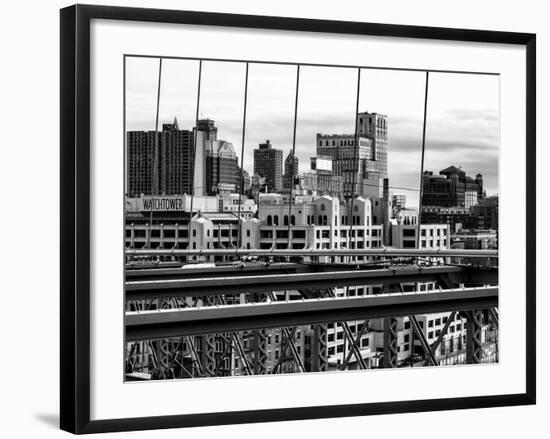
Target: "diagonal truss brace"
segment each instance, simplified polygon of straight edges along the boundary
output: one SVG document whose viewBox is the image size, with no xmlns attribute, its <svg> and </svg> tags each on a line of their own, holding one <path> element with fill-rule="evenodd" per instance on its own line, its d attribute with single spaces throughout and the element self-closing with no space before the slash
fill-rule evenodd
<svg viewBox="0 0 550 439">
<path fill-rule="evenodd" d="M 361 338 L 364 334 L 366 331 L 368 326 L 367 324 L 367 320 L 365 320 L 361 329 L 357 334 L 355 340 L 351 342 L 353 346 L 358 347 L 360 343 Z M 357 355 L 353 350 L 349 350 L 351 351 L 348 351 L 347 355 L 341 367 L 341 370 L 345 370 L 347 367 L 353 353 L 357 359 Z M 360 362 L 361 368 L 366 369 L 367 367 L 364 361 L 360 355 L 359 353 L 359 356 L 361 358 Z"/>
<path fill-rule="evenodd" d="M 295 328 L 291 331 L 286 327 L 282 329 L 282 333 L 286 340 L 286 348 L 281 352 L 281 356 L 279 360 L 273 369 L 273 373 L 275 373 L 282 362 L 285 356 L 287 349 L 290 349 L 292 356 L 298 367 L 301 372 L 305 372 L 305 368 L 297 349 L 294 338 Z M 271 290 L 268 294 L 268 297 L 273 301 L 277 301 L 277 297 Z"/>
<path fill-rule="evenodd" d="M 418 338 L 427 357 L 426 362 L 433 366 L 437 366 L 437 362 L 434 354 L 435 350 L 432 350 L 423 332 L 420 327 L 419 323 L 415 315 L 410 315 L 409 318 L 412 324 L 413 329 Z M 411 352 L 413 351 L 413 347 L 411 345 Z"/>
</svg>

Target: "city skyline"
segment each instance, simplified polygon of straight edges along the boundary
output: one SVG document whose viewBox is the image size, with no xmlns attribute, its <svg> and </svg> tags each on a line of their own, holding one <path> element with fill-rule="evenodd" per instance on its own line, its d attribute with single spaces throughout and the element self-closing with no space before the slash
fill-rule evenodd
<svg viewBox="0 0 550 439">
<path fill-rule="evenodd" d="M 426 134 L 425 169 L 435 173 L 451 164 L 459 166 L 469 174 L 482 173 L 488 195 L 498 194 L 498 132 L 499 76 L 444 73 L 431 73 L 430 77 Z M 404 193 L 411 207 L 417 205 L 420 182 L 420 166 L 425 74 L 420 72 L 362 69 L 359 111 L 377 112 L 388 116 L 388 159 L 390 187 L 408 188 L 412 190 L 393 189 L 393 193 Z M 357 82 L 357 69 L 301 66 L 296 135 L 296 154 L 300 161 L 300 173 L 309 168 L 309 158 L 316 155 L 315 138 L 316 133 L 354 134 Z M 244 167 L 252 176 L 253 164 L 253 150 L 269 139 L 275 148 L 282 150 L 285 159 L 291 149 L 294 118 L 294 102 L 296 82 L 296 67 L 286 65 L 250 64 L 248 91 Z M 203 61 L 199 118 L 210 118 L 216 121 L 219 138 L 232 143 L 240 163 L 244 98 L 245 63 Z M 198 75 L 198 60 L 163 60 L 159 109 L 159 127 L 177 117 L 181 129 L 191 129 L 195 124 Z M 158 73 L 158 60 L 135 58 L 127 58 L 127 130 L 154 130 Z"/>
</svg>

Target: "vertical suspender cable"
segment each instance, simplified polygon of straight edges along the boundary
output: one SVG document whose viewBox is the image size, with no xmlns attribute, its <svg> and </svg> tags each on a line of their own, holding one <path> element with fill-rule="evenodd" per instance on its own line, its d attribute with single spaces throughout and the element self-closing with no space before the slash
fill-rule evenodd
<svg viewBox="0 0 550 439">
<path fill-rule="evenodd" d="M 159 157 L 158 158 L 159 141 L 159 134 L 158 130 L 159 120 L 160 95 L 161 87 L 162 63 L 163 59 L 159 57 L 159 65 L 158 82 L 157 91 L 156 114 L 155 120 L 154 143 L 154 149 L 152 159 L 151 182 L 151 198 L 158 192 L 157 176 Z M 149 228 L 150 238 L 150 243 L 152 236 L 153 205 L 154 204 L 151 199 L 150 220 Z"/>
<path fill-rule="evenodd" d="M 361 68 L 357 68 L 357 86 L 356 97 L 354 137 L 354 149 L 353 168 L 352 179 L 351 202 L 349 205 L 348 218 L 349 225 L 348 248 L 351 249 L 353 222 L 353 214 L 356 180 L 356 168 L 357 164 L 359 147 L 358 136 L 358 119 L 360 95 Z M 343 361 L 346 357 L 347 352 L 347 342 L 346 337 L 344 337 L 343 344 Z M 345 288 L 345 295 L 348 296 L 348 285 Z M 341 322 L 342 328 L 346 322 Z"/>
<path fill-rule="evenodd" d="M 296 131 L 297 123 L 297 114 L 298 108 L 299 90 L 300 66 L 298 63 L 296 74 L 295 106 L 294 111 L 293 137 L 292 144 L 292 172 L 290 184 L 289 201 L 288 228 L 287 247 L 291 249 L 291 230 L 292 220 L 291 222 L 292 214 L 292 202 L 294 182 L 296 173 L 295 164 Z"/>
<path fill-rule="evenodd" d="M 199 110 L 200 102 L 201 85 L 202 65 L 202 60 L 199 60 L 199 69 L 198 76 L 197 95 L 196 110 L 195 125 L 193 141 L 192 166 L 192 170 L 190 176 L 190 185 L 191 197 L 189 214 L 188 231 L 188 248 L 190 248 L 191 240 L 191 230 L 193 211 L 193 205 L 195 188 L 194 187 L 194 182 L 196 159 L 196 150 L 198 131 Z"/>
<path fill-rule="evenodd" d="M 425 90 L 424 114 L 423 119 L 422 149 L 421 154 L 420 186 L 419 195 L 418 214 L 417 237 L 416 248 L 420 250 L 420 245 L 421 239 L 420 237 L 421 231 L 422 199 L 423 196 L 424 172 L 425 142 L 426 136 L 427 107 L 428 99 L 429 71 L 426 71 Z"/>
<path fill-rule="evenodd" d="M 358 119 L 360 95 L 361 68 L 358 68 L 357 85 L 356 105 L 355 112 L 355 119 L 354 142 L 354 154 L 353 165 L 352 182 L 351 201 L 349 210 L 348 215 L 349 229 L 348 246 L 351 250 L 352 233 L 353 227 L 353 214 L 355 194 L 356 178 L 356 174 L 357 174 L 356 170 L 358 159 L 359 146 L 358 129 Z"/>
<path fill-rule="evenodd" d="M 243 177 L 244 173 L 244 163 L 245 141 L 246 122 L 247 104 L 248 79 L 249 69 L 249 64 L 247 61 L 246 65 L 245 76 L 244 99 L 243 119 L 242 130 L 241 160 L 240 166 L 239 195 L 238 218 L 238 223 L 239 227 L 238 232 L 239 233 L 238 246 L 237 248 L 242 248 L 242 227 L 241 214 L 242 196 L 244 189 L 244 181 Z"/>
</svg>

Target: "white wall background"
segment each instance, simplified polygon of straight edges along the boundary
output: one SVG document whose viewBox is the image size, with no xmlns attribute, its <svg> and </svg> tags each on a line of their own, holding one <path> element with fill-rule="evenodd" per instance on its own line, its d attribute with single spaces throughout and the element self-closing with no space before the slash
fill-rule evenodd
<svg viewBox="0 0 550 439">
<path fill-rule="evenodd" d="M 46 2 L 33 1 L 4 3 L 1 16 L 0 127 L 2 135 L 0 139 L 0 265 L 1 269 L 0 354 L 0 432 L 3 437 L 59 437 L 66 434 L 58 430 L 58 384 L 59 186 L 59 120 L 58 116 L 59 92 L 59 9 L 71 3 L 57 0 Z M 520 2 L 465 0 L 458 2 L 387 0 L 374 2 L 366 0 L 312 1 L 280 0 L 261 3 L 253 0 L 167 1 L 91 1 L 87 3 L 303 17 L 525 32 L 537 32 L 538 58 L 538 215 L 538 329 L 539 364 L 538 365 L 538 406 L 322 420 L 130 433 L 126 436 L 165 438 L 171 437 L 210 438 L 218 437 L 267 438 L 314 436 L 324 438 L 356 434 L 373 437 L 403 434 L 412 439 L 429 436 L 450 438 L 477 437 L 545 437 L 548 427 L 544 416 L 550 410 L 549 385 L 543 370 L 548 363 L 548 353 L 542 351 L 549 333 L 543 322 L 547 302 L 543 297 L 544 284 L 542 277 L 545 267 L 542 248 L 550 243 L 541 225 L 550 210 L 545 204 L 549 179 L 544 173 L 549 156 L 542 147 L 547 139 L 546 112 L 550 99 L 548 86 L 541 78 L 548 77 L 550 36 L 544 2 L 529 0 Z"/>
</svg>

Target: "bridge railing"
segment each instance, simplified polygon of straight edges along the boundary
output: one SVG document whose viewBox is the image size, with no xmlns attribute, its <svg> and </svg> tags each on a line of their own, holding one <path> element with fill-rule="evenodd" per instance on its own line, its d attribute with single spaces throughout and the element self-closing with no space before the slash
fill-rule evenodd
<svg viewBox="0 0 550 439">
<path fill-rule="evenodd" d="M 125 256 L 230 256 L 234 255 L 239 256 L 294 256 L 298 257 L 303 256 L 357 256 L 402 257 L 446 257 L 469 258 L 498 258 L 498 250 L 479 250 L 457 249 L 399 249 L 393 248 L 371 249 L 195 249 L 145 249 L 126 249 Z"/>
<path fill-rule="evenodd" d="M 323 371 L 332 366 L 327 355 L 328 333 L 327 325 L 333 322 L 343 329 L 348 349 L 344 348 L 340 369 L 345 370 L 352 363 L 361 368 L 366 368 L 361 344 L 366 332 L 350 330 L 350 322 L 362 321 L 365 328 L 374 320 L 378 321 L 384 341 L 379 367 L 395 367 L 399 366 L 397 322 L 407 318 L 414 330 L 412 346 L 421 346 L 424 353 L 421 361 L 436 366 L 445 337 L 451 336 L 449 324 L 445 325 L 436 341 L 431 342 L 415 316 L 446 313 L 449 323 L 459 314 L 466 334 L 464 344 L 460 349 L 467 363 L 483 362 L 484 351 L 482 331 L 498 328 L 498 270 L 497 266 L 447 264 L 428 266 L 414 263 L 400 268 L 397 258 L 432 258 L 446 262 L 455 258 L 481 258 L 498 259 L 498 250 L 430 249 L 384 249 L 205 249 L 199 250 L 177 249 L 127 249 L 126 257 L 141 256 L 205 256 L 315 257 L 320 256 L 379 256 L 391 261 L 391 267 L 377 267 L 358 264 L 350 269 L 346 264 L 242 264 L 193 270 L 171 269 L 154 269 L 133 272 L 126 279 L 126 293 L 127 309 L 125 319 L 127 359 L 141 357 L 142 370 L 133 362 L 129 367 L 132 373 L 150 369 L 153 379 L 169 378 L 175 367 L 174 377 L 221 376 L 232 373 L 226 362 L 239 357 L 245 374 L 279 373 L 286 369 L 278 363 L 271 369 L 265 367 L 266 339 L 277 332 L 286 344 L 278 347 L 288 357 L 296 371 Z M 348 295 L 347 290 L 363 285 L 376 287 L 382 292 L 360 297 Z M 439 285 L 435 290 L 403 292 L 403 285 L 429 282 Z M 297 345 L 292 339 L 297 328 L 309 328 L 309 344 Z M 294 300 L 282 299 L 273 292 L 295 291 L 300 296 Z M 343 287 L 347 293 L 336 296 L 333 289 Z M 310 363 L 304 362 L 303 351 L 307 347 Z M 417 361 L 415 352 L 410 361 Z"/>
</svg>

